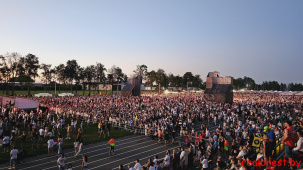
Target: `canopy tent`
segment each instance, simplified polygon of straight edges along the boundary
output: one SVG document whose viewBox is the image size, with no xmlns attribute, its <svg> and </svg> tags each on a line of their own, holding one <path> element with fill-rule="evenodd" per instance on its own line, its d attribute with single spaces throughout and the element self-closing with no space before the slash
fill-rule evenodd
<svg viewBox="0 0 303 170">
<path fill-rule="evenodd" d="M 25 109 L 29 109 L 38 108 L 39 106 L 39 102 L 37 101 L 27 99 L 21 98 L 16 97 L 15 102 L 15 106 L 16 108 Z"/>
<path fill-rule="evenodd" d="M 70 93 L 62 93 L 60 94 L 57 95 L 61 97 L 70 96 L 74 96 L 74 94 Z"/>
<path fill-rule="evenodd" d="M 34 97 L 52 97 L 52 94 L 46 93 L 39 93 L 34 95 L 36 96 Z"/>
<path fill-rule="evenodd" d="M 303 95 L 303 91 L 301 92 L 300 92 L 294 95 L 302 96 Z"/>
<path fill-rule="evenodd" d="M 15 105 L 16 108 L 25 109 L 33 109 L 39 107 L 39 102 L 32 100 L 28 100 L 30 99 L 16 97 L 6 96 L 0 96 L 0 100 L 1 106 L 6 106 L 7 104 L 11 105 Z"/>
<path fill-rule="evenodd" d="M 285 91 L 278 94 L 281 95 L 295 95 L 296 93 L 295 92 Z"/>
</svg>

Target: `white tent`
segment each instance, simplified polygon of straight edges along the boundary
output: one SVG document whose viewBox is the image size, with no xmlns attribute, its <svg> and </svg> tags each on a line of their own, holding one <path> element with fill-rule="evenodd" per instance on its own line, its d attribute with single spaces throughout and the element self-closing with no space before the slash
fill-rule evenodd
<svg viewBox="0 0 303 170">
<path fill-rule="evenodd" d="M 297 95 L 299 96 L 303 95 L 303 91 L 301 92 L 294 95 Z"/>
<path fill-rule="evenodd" d="M 285 91 L 278 94 L 281 95 L 293 95 L 296 94 L 288 91 Z"/>
<path fill-rule="evenodd" d="M 52 94 L 46 93 L 39 93 L 34 95 L 36 96 L 34 97 L 52 97 Z"/>
<path fill-rule="evenodd" d="M 62 93 L 60 94 L 57 95 L 61 97 L 70 96 L 74 96 L 74 94 L 70 93 Z"/>
</svg>

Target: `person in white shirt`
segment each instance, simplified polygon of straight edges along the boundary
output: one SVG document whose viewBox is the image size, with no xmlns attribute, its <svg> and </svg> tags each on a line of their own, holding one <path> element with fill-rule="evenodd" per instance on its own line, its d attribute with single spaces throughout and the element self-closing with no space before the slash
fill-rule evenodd
<svg viewBox="0 0 303 170">
<path fill-rule="evenodd" d="M 130 165 L 128 165 L 128 169 L 131 170 L 136 170 Z"/>
<path fill-rule="evenodd" d="M 160 158 L 159 160 L 157 155 L 155 155 L 154 158 L 153 162 L 156 163 L 154 162 L 160 161 Z"/>
<path fill-rule="evenodd" d="M 139 163 L 139 159 L 137 159 L 135 163 L 136 163 L 134 167 L 135 170 L 141 170 L 141 164 Z"/>
<path fill-rule="evenodd" d="M 11 150 L 10 155 L 11 156 L 10 163 L 10 168 L 8 169 L 12 169 L 13 166 L 12 166 L 14 162 L 16 165 L 17 159 L 18 150 L 17 150 L 15 146 L 13 150 Z"/>
<path fill-rule="evenodd" d="M 208 168 L 208 160 L 204 154 L 202 158 L 201 157 L 201 162 L 203 170 L 207 170 Z"/>
<path fill-rule="evenodd" d="M 166 168 L 170 166 L 170 160 L 169 151 L 167 151 L 166 154 L 165 158 L 163 159 L 163 163 L 164 161 L 163 167 Z"/>
<path fill-rule="evenodd" d="M 4 136 L 3 140 L 3 144 L 4 152 L 9 152 L 9 146 L 10 140 L 9 136 Z"/>
<path fill-rule="evenodd" d="M 50 156 L 51 151 L 53 156 L 54 155 L 53 152 L 54 140 L 51 138 L 50 138 L 47 143 L 48 145 L 48 156 Z"/>
<path fill-rule="evenodd" d="M 185 152 L 183 147 L 181 148 L 180 161 L 180 167 L 183 169 L 184 164 L 185 160 Z"/>
<path fill-rule="evenodd" d="M 39 131 L 39 135 L 40 135 L 39 141 L 43 141 L 42 140 L 44 137 L 44 132 L 45 132 L 43 128 L 42 127 Z"/>
<path fill-rule="evenodd" d="M 240 150 L 239 155 L 238 153 L 237 159 L 242 158 L 243 158 L 245 154 L 243 150 L 243 147 L 241 145 L 239 149 Z"/>
<path fill-rule="evenodd" d="M 61 154 L 61 157 L 58 158 L 57 163 L 57 164 L 59 168 L 59 170 L 64 170 L 65 163 L 65 159 L 64 154 Z"/>
<path fill-rule="evenodd" d="M 297 142 L 297 146 L 293 149 L 292 154 L 293 152 L 294 157 L 297 157 L 301 154 L 303 154 L 303 133 L 301 130 L 297 132 L 297 134 L 299 138 L 299 140 Z"/>
</svg>

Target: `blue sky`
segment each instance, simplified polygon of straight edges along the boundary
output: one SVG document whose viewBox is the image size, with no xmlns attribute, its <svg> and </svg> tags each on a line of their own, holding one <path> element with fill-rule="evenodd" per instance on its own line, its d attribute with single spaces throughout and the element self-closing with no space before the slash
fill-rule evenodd
<svg viewBox="0 0 303 170">
<path fill-rule="evenodd" d="M 286 83 L 293 82 L 302 83 L 303 61 L 303 0 L 297 0 L 260 0 L 254 1 L 232 0 L 224 1 L 210 0 L 193 0 L 189 1 L 181 0 L 95 0 L 85 1 L 81 0 L 65 1 L 54 0 L 50 1 L 32 0 L 19 1 L 15 0 L 0 0 L 0 55 L 9 52 L 18 52 L 23 55 L 31 53 L 39 57 L 41 63 L 56 65 L 63 63 L 70 59 L 76 59 L 80 65 L 84 66 L 101 62 L 108 68 L 114 65 L 121 67 L 126 74 L 131 75 L 137 64 L 146 64 L 149 70 L 162 68 L 168 73 L 183 75 L 187 70 L 200 75 L 204 81 L 209 71 L 219 71 L 222 76 L 232 76 L 236 78 L 246 76 L 252 77 L 258 83 L 267 80 L 273 80 Z"/>
</svg>

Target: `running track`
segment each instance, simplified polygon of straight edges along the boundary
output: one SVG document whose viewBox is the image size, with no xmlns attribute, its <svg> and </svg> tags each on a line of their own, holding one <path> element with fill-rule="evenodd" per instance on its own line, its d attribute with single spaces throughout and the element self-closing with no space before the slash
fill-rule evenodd
<svg viewBox="0 0 303 170">
<path fill-rule="evenodd" d="M 164 140 L 161 145 L 157 143 L 157 140 L 150 140 L 152 138 L 141 135 L 133 135 L 125 137 L 116 139 L 115 144 L 115 155 L 109 156 L 108 152 L 109 148 L 109 144 L 106 142 L 102 142 L 94 144 L 84 146 L 82 153 L 76 158 L 73 156 L 74 150 L 70 149 L 64 150 L 66 160 L 66 164 L 65 168 L 67 169 L 68 165 L 71 164 L 73 165 L 73 170 L 81 169 L 82 161 L 82 155 L 84 154 L 88 156 L 88 166 L 90 170 L 101 170 L 118 170 L 119 164 L 123 164 L 124 168 L 127 169 L 127 165 L 131 164 L 134 165 L 136 159 L 140 160 L 141 165 L 143 165 L 147 162 L 148 158 L 153 158 L 154 155 L 158 155 L 159 158 L 164 158 L 166 150 L 170 150 L 175 149 L 179 146 L 179 142 L 176 142 L 174 145 L 164 146 Z M 58 168 L 56 162 L 60 155 L 57 155 L 50 157 L 46 155 L 40 155 L 42 156 L 33 157 L 26 159 L 22 165 L 18 165 L 16 169 L 23 170 L 57 170 Z M 213 124 L 207 126 L 212 134 L 217 127 Z M 9 163 L 4 164 L 0 165 L 0 170 L 8 169 Z M 199 131 L 202 123 L 200 122 L 196 124 L 196 130 Z M 176 138 L 176 141 L 179 141 L 179 138 Z M 54 148 L 54 153 L 56 150 Z"/>
</svg>

